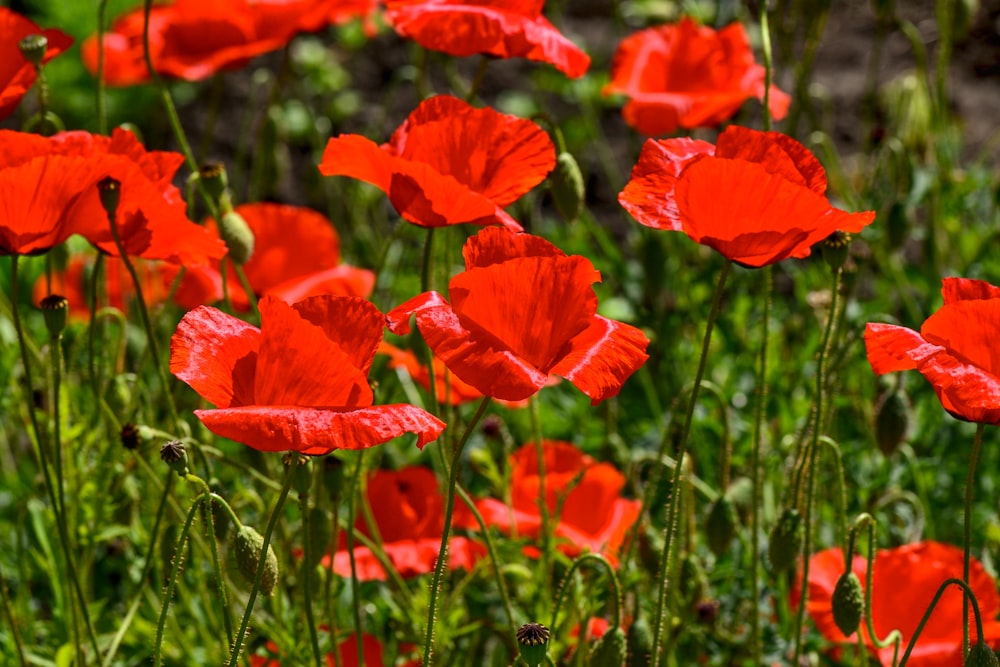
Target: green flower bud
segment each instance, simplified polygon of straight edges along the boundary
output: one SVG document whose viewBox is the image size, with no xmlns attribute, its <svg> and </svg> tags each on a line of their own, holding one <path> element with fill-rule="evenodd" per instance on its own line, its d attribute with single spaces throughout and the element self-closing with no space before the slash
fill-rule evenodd
<svg viewBox="0 0 1000 667">
<path fill-rule="evenodd" d="M 219 223 L 219 235 L 226 244 L 231 260 L 238 265 L 244 265 L 253 254 L 254 246 L 254 234 L 243 217 L 234 210 L 230 210 L 223 214 Z"/>
<path fill-rule="evenodd" d="M 622 667 L 626 664 L 628 650 L 626 634 L 619 626 L 607 630 L 592 647 L 587 660 L 587 667 Z"/>
<path fill-rule="evenodd" d="M 327 554 L 332 536 L 332 513 L 320 507 L 312 506 L 309 511 L 309 526 L 310 550 L 306 557 L 306 563 L 313 568 L 322 560 L 323 556 Z"/>
<path fill-rule="evenodd" d="M 530 667 L 538 667 L 546 661 L 547 648 L 550 637 L 550 630 L 539 623 L 527 623 L 518 629 L 516 635 L 521 659 Z"/>
<path fill-rule="evenodd" d="M 875 422 L 876 442 L 881 452 L 887 456 L 893 455 L 906 440 L 909 424 L 909 405 L 904 393 L 900 390 L 891 390 L 883 396 L 876 406 Z"/>
<path fill-rule="evenodd" d="M 856 574 L 852 571 L 843 573 L 836 583 L 832 597 L 832 610 L 836 625 L 845 636 L 849 636 L 856 632 L 864 615 L 864 596 L 861 584 Z"/>
<path fill-rule="evenodd" d="M 243 525 L 237 532 L 234 538 L 233 552 L 236 568 L 244 578 L 247 583 L 252 586 L 255 580 L 263 549 L 264 538 L 254 528 Z M 273 548 L 269 545 L 264 561 L 264 568 L 260 588 L 260 592 L 268 596 L 272 595 L 275 589 L 278 577 L 278 562 Z"/>
<path fill-rule="evenodd" d="M 137 380 L 136 374 L 131 373 L 121 373 L 112 377 L 105 393 L 105 400 L 112 411 L 119 416 L 123 416 L 128 409 L 131 402 L 133 389 Z"/>
<path fill-rule="evenodd" d="M 1000 662 L 995 653 L 984 641 L 980 640 L 971 647 L 965 661 L 965 667 L 996 667 L 1000 666 Z"/>
<path fill-rule="evenodd" d="M 804 531 L 801 514 L 794 508 L 787 508 L 782 513 L 777 522 L 772 529 L 769 537 L 768 552 L 768 557 L 772 570 L 776 573 L 790 570 L 795 566 L 803 545 Z"/>
<path fill-rule="evenodd" d="M 583 178 L 578 163 L 570 152 L 563 151 L 557 157 L 556 166 L 549 176 L 549 187 L 555 205 L 561 216 L 568 222 L 574 222 L 580 214 L 585 196 L 585 188 Z"/>
<path fill-rule="evenodd" d="M 44 320 L 51 339 L 55 340 L 59 338 L 64 330 L 66 325 L 69 301 L 63 296 L 55 294 L 50 294 L 40 301 L 39 306 L 43 313 Z"/>
<path fill-rule="evenodd" d="M 338 504 L 343 485 L 343 464 L 339 459 L 333 456 L 326 456 L 323 460 L 322 482 L 325 490 L 333 505 Z"/>
<path fill-rule="evenodd" d="M 704 597 L 709 585 L 708 578 L 696 555 L 691 553 L 686 553 L 681 556 L 680 570 L 677 585 L 680 597 L 685 606 L 691 606 Z"/>
<path fill-rule="evenodd" d="M 723 495 L 714 501 L 711 506 L 706 521 L 706 532 L 709 548 L 716 557 L 720 557 L 727 552 L 736 533 L 738 519 L 735 508 L 732 502 L 727 496 Z"/>
<path fill-rule="evenodd" d="M 163 444 L 160 451 L 160 457 L 173 470 L 182 477 L 188 474 L 187 458 L 185 446 L 180 441 L 174 440 Z"/>
<path fill-rule="evenodd" d="M 24 58 L 37 68 L 41 66 L 47 52 L 48 44 L 47 36 L 40 34 L 32 34 L 26 36 L 19 41 L 18 47 Z"/>
<path fill-rule="evenodd" d="M 203 164 L 199 171 L 199 177 L 205 189 L 206 193 L 213 201 L 218 203 L 226 193 L 228 186 L 228 179 L 225 167 L 222 163 L 215 162 Z"/>
<path fill-rule="evenodd" d="M 633 621 L 629 628 L 627 636 L 628 648 L 628 657 L 627 664 L 631 667 L 646 667 L 650 662 L 653 643 L 653 633 L 648 621 L 641 615 Z"/>
</svg>

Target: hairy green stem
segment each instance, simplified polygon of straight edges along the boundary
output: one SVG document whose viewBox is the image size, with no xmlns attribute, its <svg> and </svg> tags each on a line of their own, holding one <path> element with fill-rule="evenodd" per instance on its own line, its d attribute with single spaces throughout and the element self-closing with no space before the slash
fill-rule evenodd
<svg viewBox="0 0 1000 667">
<path fill-rule="evenodd" d="M 963 581 L 969 585 L 971 563 L 971 545 L 972 531 L 971 520 L 975 480 L 975 472 L 981 452 L 985 427 L 981 422 L 977 427 L 974 439 L 967 472 L 964 505 L 963 556 Z M 968 605 L 969 599 L 967 595 L 963 602 L 963 658 L 968 654 L 969 644 Z M 982 630 L 980 626 L 978 636 L 982 642 Z"/>
<path fill-rule="evenodd" d="M 612 619 L 611 628 L 619 628 L 621 624 L 621 585 L 614 568 L 605 556 L 595 553 L 586 553 L 575 559 L 572 565 L 563 578 L 563 582 L 559 589 L 552 615 L 552 619 L 549 627 L 555 630 L 559 612 L 572 576 L 577 569 L 586 563 L 595 562 L 607 572 L 613 591 Z"/>
<path fill-rule="evenodd" d="M 978 641 L 983 642 L 984 638 L 981 614 L 977 600 L 970 586 L 965 582 L 956 578 L 949 578 L 942 583 L 908 643 L 907 648 L 898 666 L 905 667 L 916 642 L 944 592 L 950 584 L 962 587 L 966 601 L 970 599 L 977 631 Z"/>
<path fill-rule="evenodd" d="M 364 664 L 364 653 L 360 612 L 360 584 L 357 574 L 356 560 L 354 550 L 354 527 L 356 520 L 357 500 L 364 460 L 364 450 L 359 452 L 357 464 L 351 482 L 351 494 L 348 507 L 347 545 L 351 576 L 352 609 L 354 624 L 354 632 L 359 664 Z"/>
<path fill-rule="evenodd" d="M 313 568 L 312 553 L 314 548 L 311 537 L 309 502 L 309 493 L 299 494 L 300 511 L 302 523 L 304 546 L 304 557 L 301 562 L 303 581 L 303 589 L 305 601 L 305 610 L 311 645 L 316 667 L 322 667 L 323 661 L 321 655 L 313 610 L 312 587 L 311 581 Z"/>
</svg>

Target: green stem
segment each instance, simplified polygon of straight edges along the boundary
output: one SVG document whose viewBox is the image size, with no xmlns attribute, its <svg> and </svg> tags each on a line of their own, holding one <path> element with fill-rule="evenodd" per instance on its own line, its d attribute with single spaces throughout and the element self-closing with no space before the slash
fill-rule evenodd
<svg viewBox="0 0 1000 667">
<path fill-rule="evenodd" d="M 108 0 L 101 0 L 98 4 L 97 27 L 97 35 L 96 35 L 98 54 L 96 78 L 97 78 L 96 111 L 98 126 L 98 132 L 103 135 L 108 134 L 108 125 L 106 109 L 106 83 L 104 74 L 105 70 L 105 48 L 104 41 L 106 14 Z"/>
<path fill-rule="evenodd" d="M 426 667 L 431 667 L 432 663 L 434 630 L 437 608 L 437 598 L 440 590 L 443 573 L 448 557 L 448 548 L 454 508 L 458 473 L 461 456 L 464 447 L 472 433 L 489 406 L 492 397 L 485 396 L 480 402 L 476 411 L 468 424 L 453 452 L 445 501 L 444 523 L 442 531 L 442 539 L 431 585 L 427 628 L 425 636 L 422 665 Z"/>
<path fill-rule="evenodd" d="M 985 424 L 980 423 L 977 427 L 970 456 L 966 480 L 964 508 L 963 555 L 963 581 L 969 585 L 971 563 L 971 539 L 972 533 L 971 520 L 975 479 L 975 472 L 982 448 Z M 967 656 L 969 648 L 968 597 L 966 596 L 963 602 L 963 656 Z M 979 641 L 983 640 L 982 628 L 979 626 Z"/>
<path fill-rule="evenodd" d="M 812 545 L 812 513 L 814 496 L 815 472 L 814 464 L 823 422 L 825 386 L 825 366 L 826 358 L 830 351 L 839 302 L 841 270 L 837 269 L 834 273 L 830 307 L 817 362 L 812 431 L 812 436 L 803 463 L 806 475 L 806 498 L 804 520 L 803 558 L 801 586 L 801 590 L 808 590 L 808 578 Z M 806 604 L 801 604 L 798 609 L 795 625 L 794 652 L 793 664 L 799 664 L 802 646 L 802 634 Z"/>
<path fill-rule="evenodd" d="M 552 548 L 552 523 L 547 502 L 545 453 L 542 441 L 542 434 L 538 394 L 530 398 L 529 411 L 532 432 L 536 453 L 538 477 L 538 508 L 540 519 L 541 557 L 538 572 L 541 578 L 540 586 L 543 602 L 546 606 L 551 598 L 552 563 L 553 559 Z"/>
<path fill-rule="evenodd" d="M 357 501 L 364 461 L 364 449 L 359 453 L 357 464 L 351 481 L 351 495 L 348 507 L 347 545 L 351 575 L 352 609 L 354 624 L 354 632 L 359 664 L 364 664 L 364 654 L 360 610 L 360 584 L 357 573 L 354 543 L 354 529 L 356 521 Z"/>
<path fill-rule="evenodd" d="M 300 456 L 292 456 L 292 463 L 287 467 L 286 478 L 277 501 L 273 509 L 264 534 L 260 557 L 254 582 L 246 607 L 241 624 L 232 647 L 228 667 L 235 667 L 239 660 L 243 644 L 256 599 L 260 589 L 267 560 L 266 555 L 270 546 L 271 537 L 294 479 Z"/>
<path fill-rule="evenodd" d="M 595 553 L 587 553 L 577 558 L 564 576 L 556 601 L 549 628 L 555 630 L 559 612 L 572 576 L 581 565 L 592 561 L 604 568 L 609 577 L 613 591 L 612 628 L 619 628 L 621 624 L 621 586 L 614 568 L 605 556 Z M 585 633 L 581 630 L 581 636 Z"/>
<path fill-rule="evenodd" d="M 760 455 L 762 436 L 762 427 L 767 398 L 767 355 L 769 339 L 769 321 L 773 287 L 773 268 L 769 264 L 764 270 L 764 290 L 761 341 L 757 367 L 756 390 L 756 401 L 752 434 L 750 470 L 752 488 L 750 516 L 751 530 L 750 568 L 751 572 L 751 598 L 754 602 L 754 609 L 751 615 L 750 650 L 753 664 L 762 664 L 761 651 L 761 625 L 757 602 L 760 598 L 760 524 L 762 485 L 760 466 Z M 770 77 L 770 42 L 768 36 L 765 49 L 765 65 L 768 78 Z M 765 129 L 770 123 L 770 115 L 767 108 L 767 91 L 765 97 Z M 762 21 L 766 21 L 766 3 L 761 4 Z M 763 34 L 768 35 L 766 25 L 762 22 Z M 767 81 L 765 90 L 770 89 Z"/>
<path fill-rule="evenodd" d="M 853 567 L 853 557 L 857 531 L 864 527 L 868 527 L 868 537 L 869 549 L 867 557 L 864 614 L 869 636 L 876 649 L 881 649 L 895 643 L 897 652 L 902 639 L 900 631 L 895 629 L 889 632 L 885 639 L 880 640 L 875 630 L 871 615 L 872 580 L 874 568 L 875 542 L 875 520 L 869 513 L 861 513 L 854 521 L 850 530 L 845 562 L 846 571 L 851 571 Z"/>
<path fill-rule="evenodd" d="M 664 533 L 664 544 L 660 565 L 656 614 L 654 618 L 654 634 L 652 654 L 652 666 L 657 667 L 660 663 L 663 636 L 664 614 L 669 583 L 669 574 L 674 534 L 677 528 L 677 510 L 680 493 L 680 480 L 683 463 L 691 428 L 700 385 L 706 369 L 708 352 L 715 322 L 719 314 L 726 281 L 733 263 L 727 259 L 720 273 L 711 304 L 697 370 L 690 396 L 673 474 Z"/>
<path fill-rule="evenodd" d="M 770 94 L 773 72 L 773 60 L 767 10 L 769 3 L 763 1 L 760 5 L 759 19 L 763 57 L 763 64 L 765 72 L 762 121 L 764 131 L 771 131 L 772 121 L 770 110 Z M 759 636 L 759 624 L 755 623 L 756 628 Z M 752 647 L 755 652 L 756 647 Z M 760 664 L 758 659 L 756 664 Z"/>
<path fill-rule="evenodd" d="M 471 497 L 461 484 L 457 484 L 456 489 L 459 496 L 472 513 L 478 524 L 487 548 L 488 555 L 493 566 L 497 586 L 511 627 L 515 626 L 515 614 L 504 579 L 500 561 L 496 553 L 496 548 L 490 532 L 484 519 Z"/>
<path fill-rule="evenodd" d="M 313 568 L 312 552 L 314 548 L 312 544 L 310 524 L 309 497 L 308 493 L 299 494 L 300 510 L 303 528 L 304 552 L 305 557 L 301 562 L 303 577 L 303 588 L 305 600 L 305 609 L 311 644 L 316 667 L 322 667 L 323 662 L 321 655 L 313 610 L 312 589 L 311 577 Z"/>
<path fill-rule="evenodd" d="M 233 262 L 233 268 L 244 291 L 252 313 L 258 322 L 260 321 L 260 314 L 257 297 L 250 283 L 242 266 Z"/>
<path fill-rule="evenodd" d="M 898 667 L 905 667 L 911 653 L 920 634 L 925 626 L 942 595 L 949 585 L 957 585 L 963 589 L 965 599 L 971 600 L 972 607 L 977 631 L 978 641 L 984 641 L 981 613 L 975 596 L 970 586 L 965 582 L 956 578 L 949 578 L 942 583 L 908 643 L 907 648 Z"/>
<path fill-rule="evenodd" d="M 27 667 L 28 663 L 24 648 L 20 631 L 15 617 L 11 609 L 6 582 L 6 578 L 0 574 L 0 601 L 2 603 L 4 614 L 8 621 L 20 664 L 23 667 Z"/>
<path fill-rule="evenodd" d="M 474 78 L 465 96 L 465 101 L 470 104 L 475 98 L 484 81 L 488 68 L 491 59 L 485 55 L 481 55 Z"/>
</svg>

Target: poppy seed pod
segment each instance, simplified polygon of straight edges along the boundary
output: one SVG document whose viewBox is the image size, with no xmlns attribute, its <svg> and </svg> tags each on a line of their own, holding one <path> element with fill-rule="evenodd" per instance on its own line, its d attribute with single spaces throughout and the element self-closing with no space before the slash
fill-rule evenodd
<svg viewBox="0 0 1000 667">
<path fill-rule="evenodd" d="M 97 185 L 101 203 L 108 215 L 109 219 L 114 220 L 119 204 L 121 196 L 121 182 L 114 178 L 109 176 L 100 180 Z"/>
<path fill-rule="evenodd" d="M 255 581 L 262 554 L 264 539 L 254 528 L 244 525 L 238 530 L 234 539 L 234 557 L 236 568 L 251 586 Z M 268 545 L 260 587 L 261 593 L 268 596 L 273 594 L 278 579 L 278 562 L 273 548 Z"/>
<path fill-rule="evenodd" d="M 839 231 L 835 231 L 822 242 L 821 247 L 821 254 L 824 260 L 833 271 L 837 271 L 843 267 L 849 257 L 850 253 L 849 248 L 852 238 L 850 233 Z"/>
<path fill-rule="evenodd" d="M 520 657 L 529 667 L 538 667 L 546 661 L 547 648 L 550 637 L 550 630 L 539 623 L 528 623 L 521 626 L 516 633 Z"/>
<path fill-rule="evenodd" d="M 43 63 L 48 49 L 48 39 L 45 35 L 39 34 L 32 34 L 24 37 L 18 43 L 18 47 L 24 58 L 37 68 Z"/>
<path fill-rule="evenodd" d="M 838 579 L 833 592 L 831 605 L 835 622 L 838 628 L 845 636 L 849 636 L 856 632 L 863 617 L 865 605 L 863 592 L 860 581 L 854 571 L 846 572 Z"/>
<path fill-rule="evenodd" d="M 172 440 L 163 444 L 160 450 L 160 457 L 173 470 L 182 477 L 188 474 L 186 449 L 182 442 L 176 440 Z"/>
<path fill-rule="evenodd" d="M 573 155 L 566 150 L 558 154 L 555 167 L 549 176 L 549 186 L 553 201 L 560 215 L 568 222 L 574 222 L 580 214 L 585 196 L 585 189 L 583 177 L 578 164 Z"/>
<path fill-rule="evenodd" d="M 51 294 L 41 300 L 39 306 L 43 313 L 44 320 L 50 336 L 53 339 L 58 339 L 65 328 L 67 317 L 69 302 L 63 295 Z"/>
<path fill-rule="evenodd" d="M 768 556 L 772 570 L 776 573 L 791 569 L 795 564 L 802 547 L 804 532 L 801 515 L 796 508 L 787 508 L 782 513 L 777 522 L 772 529 L 769 537 Z"/>
<path fill-rule="evenodd" d="M 876 406 L 875 425 L 876 442 L 881 452 L 886 456 L 893 455 L 906 440 L 909 424 L 909 404 L 903 391 L 899 389 L 894 389 L 883 396 Z"/>
<path fill-rule="evenodd" d="M 1000 663 L 994 651 L 984 641 L 980 640 L 971 647 L 964 664 L 968 667 L 997 667 Z"/>
<path fill-rule="evenodd" d="M 200 169 L 198 175 L 205 189 L 206 194 L 215 202 L 219 202 L 227 195 L 228 183 L 227 173 L 224 164 L 217 162 L 210 162 L 203 165 Z"/>
<path fill-rule="evenodd" d="M 723 494 L 712 503 L 706 521 L 706 532 L 709 548 L 716 557 L 720 557 L 727 552 L 736 531 L 738 519 L 735 508 L 731 500 Z"/>
<path fill-rule="evenodd" d="M 252 231 L 244 218 L 234 210 L 229 210 L 222 215 L 219 224 L 219 234 L 228 249 L 230 257 L 235 264 L 242 265 L 246 263 L 253 254 L 255 237 Z"/>
<path fill-rule="evenodd" d="M 587 663 L 588 667 L 620 667 L 626 664 L 628 650 L 626 634 L 620 627 L 610 628 L 599 638 L 590 651 Z"/>
</svg>

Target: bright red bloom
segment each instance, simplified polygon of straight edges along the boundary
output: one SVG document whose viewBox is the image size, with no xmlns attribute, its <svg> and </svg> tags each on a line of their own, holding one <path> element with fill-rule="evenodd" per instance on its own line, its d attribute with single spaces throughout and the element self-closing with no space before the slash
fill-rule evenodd
<svg viewBox="0 0 1000 667">
<path fill-rule="evenodd" d="M 5 7 L 0 6 L 0 120 L 7 118 L 16 108 L 23 97 L 32 86 L 36 78 L 36 71 L 34 65 L 25 59 L 18 46 L 23 37 L 35 34 L 41 34 L 47 38 L 48 44 L 43 62 L 47 62 L 61 53 L 71 46 L 73 38 L 57 29 L 42 29 L 29 19 Z"/>
<path fill-rule="evenodd" d="M 386 663 L 383 656 L 383 648 L 380 642 L 374 636 L 367 634 L 362 634 L 362 640 L 364 655 L 364 665 L 360 662 L 355 638 L 353 635 L 342 641 L 337 646 L 340 667 L 384 667 Z M 251 667 L 280 667 L 280 663 L 277 659 L 261 655 L 250 655 L 249 659 Z M 337 663 L 333 654 L 327 654 L 327 667 L 334 667 Z M 268 642 L 267 647 L 272 655 L 278 653 L 278 646 L 272 642 Z M 418 660 L 414 660 L 403 663 L 402 667 L 415 667 L 420 664 Z"/>
<path fill-rule="evenodd" d="M 1000 289 L 983 281 L 959 278 L 946 278 L 941 286 L 945 304 L 923 323 L 919 333 L 907 328 L 888 324 L 867 323 L 865 337 L 868 360 L 877 375 L 895 371 L 917 369 L 932 385 L 945 410 L 957 418 L 977 423 L 1000 424 L 1000 351 L 996 345 L 1000 331 Z"/>
<path fill-rule="evenodd" d="M 150 12 L 149 33 L 151 60 L 158 74 L 192 81 L 201 80 L 223 70 L 240 69 L 256 56 L 279 49 L 287 44 L 299 28 L 300 13 L 304 11 L 303 1 L 294 2 L 239 0 L 177 0 L 171 4 L 155 6 Z M 140 7 L 118 18 L 104 36 L 105 54 L 105 78 L 110 85 L 125 86 L 146 82 L 150 79 L 143 52 L 144 8 Z M 97 73 L 98 45 L 94 35 L 83 44 L 80 55 L 90 72 Z"/>
<path fill-rule="evenodd" d="M 571 78 L 582 77 L 591 64 L 589 56 L 566 38 L 542 15 L 544 0 L 386 0 L 387 16 L 398 34 L 405 38 L 412 39 L 425 48 L 457 56 L 486 54 L 501 58 L 522 57 L 531 60 L 549 63 Z"/>
<path fill-rule="evenodd" d="M 512 203 L 543 180 L 555 165 L 555 149 L 547 134 L 533 122 L 497 112 L 489 108 L 477 109 L 454 97 L 437 96 L 422 102 L 393 134 L 389 142 L 380 146 L 360 135 L 341 135 L 328 141 L 319 169 L 324 175 L 344 175 L 371 183 L 386 193 L 403 218 L 420 226 L 433 227 L 466 223 L 483 225 L 502 224 L 519 231 L 522 227 L 501 208 Z"/>
<path fill-rule="evenodd" d="M 320 294 L 367 297 L 374 287 L 375 277 L 372 271 L 341 264 L 339 239 L 330 221 L 320 213 L 307 208 L 271 203 L 252 203 L 235 207 L 235 211 L 243 217 L 255 237 L 253 254 L 243 267 L 246 276 L 257 296 L 272 295 L 289 304 Z M 177 295 L 177 302 L 188 309 L 223 299 L 221 274 L 217 262 L 212 265 L 186 272 Z M 238 310 L 248 310 L 249 303 L 234 270 L 229 267 L 228 286 L 231 301 Z M 209 232 L 217 236 L 217 227 L 212 219 L 206 225 Z"/>
<path fill-rule="evenodd" d="M 113 255 L 118 254 L 110 229 L 108 216 L 100 200 L 97 183 L 107 176 L 120 181 L 120 201 L 117 211 L 117 224 L 127 255 L 162 260 L 185 265 L 197 265 L 225 255 L 225 244 L 186 218 L 186 205 L 171 179 L 183 161 L 181 154 L 146 150 L 131 133 L 117 128 L 110 138 L 81 131 L 64 132 L 48 138 L 26 133 L 0 130 L 0 254 L 37 254 L 62 242 L 75 233 L 81 234 L 103 251 Z"/>
<path fill-rule="evenodd" d="M 894 628 L 903 634 L 901 655 L 942 582 L 949 578 L 961 578 L 963 569 L 963 551 L 959 548 L 934 541 L 928 541 L 879 551 L 875 555 L 872 576 L 871 616 L 875 632 L 881 640 Z M 918 639 L 907 664 L 916 667 L 950 667 L 961 664 L 962 638 L 962 589 L 953 585 L 943 594 Z M 855 643 L 855 636 L 845 637 L 836 626 L 832 610 L 832 596 L 837 581 L 845 570 L 843 552 L 839 547 L 814 554 L 810 560 L 808 611 L 819 631 L 830 641 Z M 994 649 L 1000 647 L 1000 623 L 995 619 L 1000 609 L 996 584 L 978 560 L 972 559 L 969 584 L 977 599 L 983 619 L 985 641 Z M 884 666 L 892 665 L 893 648 L 875 649 L 864 622 L 861 631 L 863 641 Z M 864 587 L 867 568 L 866 559 L 856 555 L 852 567 Z M 970 608 L 970 635 L 976 640 L 974 619 Z M 799 593 L 795 591 L 792 599 L 798 601 Z"/>
<path fill-rule="evenodd" d="M 411 405 L 373 406 L 373 395 L 366 376 L 384 331 L 384 316 L 371 303 L 356 297 L 316 296 L 290 306 L 276 298 L 266 297 L 260 301 L 261 329 L 205 305 L 185 314 L 171 340 L 171 372 L 216 406 L 216 410 L 195 410 L 196 416 L 214 433 L 263 451 L 297 451 L 311 455 L 325 454 L 335 449 L 364 449 L 393 439 L 407 432 L 416 433 L 418 448 L 437 438 L 446 425 L 435 417 Z"/>
<path fill-rule="evenodd" d="M 339 25 L 355 19 L 364 19 L 366 31 L 369 35 L 375 34 L 375 26 L 372 18 L 379 6 L 381 0 L 254 0 L 256 4 L 275 4 L 281 6 L 297 6 L 298 18 L 297 29 L 303 32 L 315 32 L 331 25 Z"/>
<path fill-rule="evenodd" d="M 553 532 L 560 540 L 559 550 L 572 557 L 586 551 L 602 554 L 614 563 L 629 531 L 639 516 L 640 502 L 619 496 L 625 484 L 625 477 L 609 464 L 597 462 L 569 443 L 554 441 L 543 441 L 545 464 L 545 502 L 551 517 L 559 518 Z M 513 513 L 503 501 L 483 498 L 477 505 L 487 523 L 508 531 L 515 529 L 518 534 L 537 537 L 540 531 L 538 459 L 535 445 L 529 443 L 512 454 L 510 461 Z M 561 514 L 555 514 L 561 502 Z"/>
<path fill-rule="evenodd" d="M 808 257 L 811 246 L 836 231 L 857 232 L 874 220 L 875 212 L 849 213 L 831 206 L 825 195 L 827 183 L 822 165 L 802 144 L 778 132 L 762 132 L 732 125 L 720 134 L 716 145 L 686 138 L 646 141 L 628 184 L 619 195 L 619 202 L 640 223 L 657 229 L 684 232 L 694 241 L 713 248 L 726 257 L 745 266 L 760 267 L 791 257 Z"/>
<path fill-rule="evenodd" d="M 398 471 L 379 470 L 370 478 L 367 493 L 384 551 L 396 570 L 405 578 L 432 572 L 439 553 L 444 522 L 444 500 L 433 471 L 420 467 L 409 467 Z M 470 569 L 486 552 L 482 545 L 460 536 L 454 536 L 449 539 L 448 554 L 448 567 Z M 376 556 L 367 548 L 356 544 L 354 551 L 357 575 L 360 580 L 385 580 L 387 575 Z M 351 577 L 350 556 L 345 535 L 341 535 L 337 552 L 323 559 L 323 564 L 342 577 Z M 468 527 L 472 524 L 472 516 L 462 507 L 456 507 L 455 526 Z M 359 516 L 355 527 L 367 536 L 372 536 L 363 517 Z"/>
<path fill-rule="evenodd" d="M 568 379 L 596 403 L 618 394 L 624 381 L 645 362 L 648 340 L 639 329 L 597 315 L 597 298 L 591 285 L 601 277 L 589 260 L 581 256 L 568 256 L 544 239 L 491 226 L 468 240 L 463 249 L 467 269 L 449 282 L 450 305 L 438 292 L 423 293 L 392 310 L 387 316 L 390 330 L 398 334 L 408 333 L 410 315 L 414 315 L 426 343 L 455 375 L 486 395 L 506 400 L 522 400 L 535 394 L 555 375 Z"/>
<path fill-rule="evenodd" d="M 746 32 L 741 24 L 734 23 L 717 32 L 710 27 L 700 26 L 690 18 L 684 18 L 678 23 L 649 28 L 630 35 L 619 44 L 612 61 L 610 82 L 604 88 L 604 94 L 621 93 L 631 98 L 622 111 L 628 125 L 649 136 L 673 133 L 678 127 L 688 128 L 713 127 L 732 117 L 747 99 L 754 97 L 762 100 L 765 92 L 765 68 L 755 63 Z M 772 85 L 769 104 L 772 117 L 779 120 L 786 116 L 790 101 L 790 97 Z"/>
</svg>

